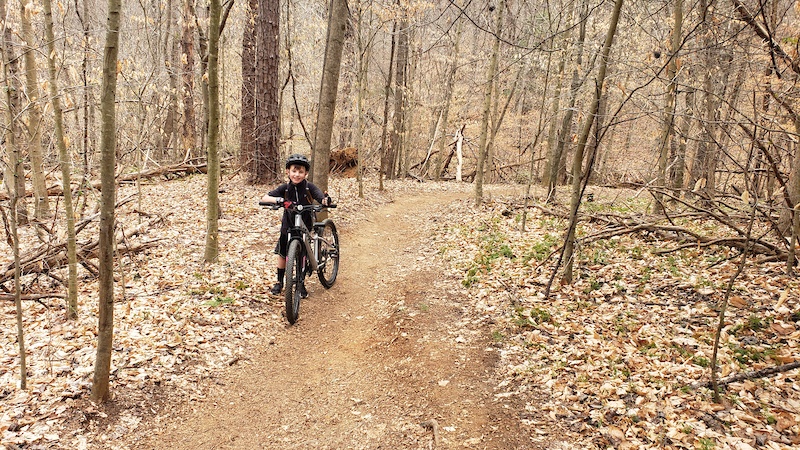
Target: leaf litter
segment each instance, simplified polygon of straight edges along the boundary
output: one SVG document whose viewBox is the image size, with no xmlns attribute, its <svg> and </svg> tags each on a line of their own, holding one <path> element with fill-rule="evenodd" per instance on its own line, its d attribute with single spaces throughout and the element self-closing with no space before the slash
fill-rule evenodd
<svg viewBox="0 0 800 450">
<path fill-rule="evenodd" d="M 648 236 L 626 235 L 594 242 L 578 248 L 575 282 L 564 286 L 556 281 L 549 300 L 543 296 L 567 222 L 529 207 L 526 231 L 521 232 L 522 195 L 498 195 L 478 209 L 461 204 L 444 213 L 454 221 L 442 225 L 435 243 L 474 300 L 475 314 L 493 324 L 493 336 L 501 345 L 504 391 L 497 396 L 527 399 L 528 421 L 547 441 L 563 431 L 554 429 L 556 423 L 566 424 L 576 448 L 757 448 L 784 449 L 800 447 L 800 386 L 797 369 L 767 377 L 731 383 L 723 393 L 723 403 L 714 404 L 708 388 L 692 388 L 709 380 L 713 340 L 725 286 L 736 269 L 738 252 L 722 248 L 685 249 L 676 253 L 656 254 L 662 244 Z M 798 356 L 800 293 L 797 279 L 785 276 L 785 263 L 749 264 L 734 286 L 719 349 L 719 377 L 795 362 Z M 601 231 L 601 224 L 579 224 L 578 237 Z M 530 392 L 539 389 L 550 394 L 544 402 Z M 694 223 L 718 232 L 712 223 Z"/>
<path fill-rule="evenodd" d="M 488 189 L 491 198 L 477 209 L 470 200 L 441 207 L 430 247 L 447 262 L 459 293 L 469 298 L 473 323 L 489 323 L 500 356 L 497 399 L 518 398 L 526 405 L 519 418 L 546 442 L 570 441 L 578 448 L 793 448 L 800 444 L 800 388 L 796 371 L 729 384 L 722 404 L 712 403 L 709 389 L 690 387 L 708 380 L 713 336 L 722 289 L 735 268 L 734 251 L 719 249 L 688 249 L 662 256 L 653 251 L 661 244 L 646 236 L 627 235 L 580 246 L 575 283 L 556 287 L 549 300 L 542 295 L 566 222 L 529 208 L 527 231 L 520 232 L 521 196 L 503 196 L 507 188 Z M 247 186 L 236 178 L 223 184 L 219 263 L 202 264 L 205 236 L 205 178 L 195 175 L 185 180 L 120 188 L 120 198 L 141 188 L 141 205 L 125 205 L 116 212 L 121 228 L 137 226 L 141 211 L 163 217 L 163 225 L 146 230 L 142 239 L 161 239 L 160 245 L 120 259 L 117 269 L 114 352 L 112 362 L 112 388 L 119 413 L 89 403 L 96 338 L 96 282 L 81 278 L 79 320 L 66 322 L 59 299 L 23 303 L 29 374 L 29 390 L 18 390 L 19 365 L 12 303 L 4 303 L 0 363 L 1 444 L 10 448 L 87 448 L 108 445 L 135 428 L 155 409 L 153 392 L 176 391 L 191 399 L 205 396 L 198 383 L 224 368 L 247 360 L 246 347 L 281 340 L 282 304 L 266 295 L 274 279 L 273 249 L 281 214 L 257 207 L 257 201 L 267 188 Z M 779 263 L 751 264 L 736 284 L 720 347 L 720 377 L 792 361 L 798 357 L 798 280 L 786 277 Z M 471 189 L 466 185 L 390 182 L 385 192 L 370 191 L 366 199 L 358 199 L 355 180 L 333 179 L 330 193 L 342 202 L 335 215 L 340 230 L 356 226 L 368 213 L 397 195 L 416 195 L 425 198 L 442 189 Z M 52 282 L 25 279 L 30 290 L 46 292 Z M 585 235 L 601 225 L 583 224 L 578 236 Z"/>
</svg>

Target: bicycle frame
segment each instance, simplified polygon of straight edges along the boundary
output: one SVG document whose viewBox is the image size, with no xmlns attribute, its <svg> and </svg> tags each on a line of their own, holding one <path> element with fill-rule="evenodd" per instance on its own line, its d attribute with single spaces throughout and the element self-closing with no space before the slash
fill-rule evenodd
<svg viewBox="0 0 800 450">
<path fill-rule="evenodd" d="M 312 271 L 316 272 L 318 269 L 319 242 L 319 238 L 315 236 L 312 237 L 311 233 L 306 226 L 301 215 L 307 210 L 309 213 L 315 211 L 310 207 L 305 207 L 302 205 L 297 205 L 294 214 L 294 224 L 289 230 L 289 238 L 287 244 L 287 249 L 293 240 L 300 240 L 302 244 L 310 264 Z"/>
</svg>

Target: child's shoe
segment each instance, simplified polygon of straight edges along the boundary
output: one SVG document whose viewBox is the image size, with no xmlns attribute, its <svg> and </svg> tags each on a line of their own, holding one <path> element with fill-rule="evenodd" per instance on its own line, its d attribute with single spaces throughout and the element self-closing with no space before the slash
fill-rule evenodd
<svg viewBox="0 0 800 450">
<path fill-rule="evenodd" d="M 300 297 L 304 299 L 308 297 L 308 293 L 307 291 L 304 283 L 300 283 L 299 288 Z"/>
<path fill-rule="evenodd" d="M 279 282 L 278 282 L 271 288 L 270 293 L 274 295 L 279 295 L 281 292 L 283 288 L 283 284 Z"/>
</svg>

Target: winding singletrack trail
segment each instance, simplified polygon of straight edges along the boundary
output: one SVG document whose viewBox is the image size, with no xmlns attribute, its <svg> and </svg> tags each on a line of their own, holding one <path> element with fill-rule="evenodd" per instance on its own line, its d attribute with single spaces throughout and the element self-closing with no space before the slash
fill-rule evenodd
<svg viewBox="0 0 800 450">
<path fill-rule="evenodd" d="M 428 240 L 437 219 L 434 207 L 414 196 L 401 197 L 372 213 L 366 221 L 341 234 L 342 257 L 336 286 L 326 292 L 316 280 L 309 282 L 310 297 L 302 303 L 299 322 L 280 331 L 274 341 L 254 350 L 247 360 L 239 362 L 213 380 L 207 396 L 179 406 L 146 424 L 147 432 L 127 444 L 136 449 L 403 449 L 460 448 L 483 449 L 537 448 L 530 436 L 532 430 L 520 425 L 520 409 L 504 403 L 504 397 L 495 395 L 494 368 L 498 357 L 488 324 L 469 314 L 469 301 L 459 288 L 460 279 L 444 271 Z M 437 201 L 455 201 L 467 194 L 437 194 Z M 271 300 L 282 305 L 282 298 Z"/>
</svg>

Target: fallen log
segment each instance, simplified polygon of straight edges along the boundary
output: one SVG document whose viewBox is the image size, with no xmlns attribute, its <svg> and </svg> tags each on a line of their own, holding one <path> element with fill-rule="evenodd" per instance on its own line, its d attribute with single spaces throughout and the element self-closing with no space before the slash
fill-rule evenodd
<svg viewBox="0 0 800 450">
<path fill-rule="evenodd" d="M 32 274 L 47 273 L 55 269 L 66 266 L 68 262 L 65 241 L 54 245 L 49 244 L 36 249 L 20 258 L 20 267 L 22 275 Z M 142 233 L 146 229 L 163 219 L 159 217 L 145 222 L 128 231 L 117 233 L 116 238 L 119 254 L 136 253 L 154 246 L 160 240 L 154 240 L 138 244 L 134 246 L 120 245 L 127 240 Z M 84 264 L 97 257 L 97 249 L 99 242 L 99 238 L 88 242 L 77 243 L 76 255 L 79 263 Z M 0 276 L 0 285 L 14 279 L 14 262 L 7 265 Z"/>
<path fill-rule="evenodd" d="M 174 165 L 157 167 L 135 173 L 120 174 L 115 177 L 118 184 L 125 183 L 131 183 L 139 180 L 160 177 L 167 177 L 175 175 L 180 176 L 186 176 L 196 173 L 207 173 L 207 163 L 197 164 L 180 163 Z M 48 196 L 59 196 L 63 195 L 63 190 L 61 185 L 54 185 L 47 189 Z M 5 201 L 9 200 L 9 194 L 3 190 L 0 194 L 0 201 Z M 100 190 L 100 181 L 91 182 L 92 189 L 96 190 Z M 26 197 L 33 197 L 33 191 L 27 190 L 25 194 Z"/>
<path fill-rule="evenodd" d="M 735 382 L 765 377 L 780 373 L 783 373 L 800 367 L 800 361 L 796 361 L 791 363 L 769 367 L 758 370 L 750 371 L 730 376 L 718 381 L 718 386 L 723 387 Z M 690 386 L 691 389 L 696 389 L 706 387 L 711 387 L 711 381 L 706 381 L 708 382 L 697 383 Z"/>
</svg>

